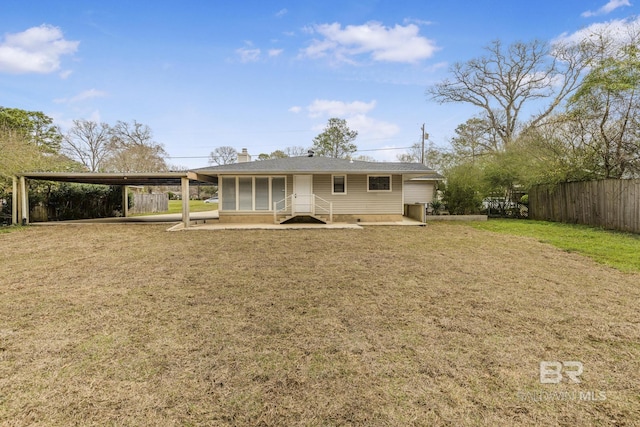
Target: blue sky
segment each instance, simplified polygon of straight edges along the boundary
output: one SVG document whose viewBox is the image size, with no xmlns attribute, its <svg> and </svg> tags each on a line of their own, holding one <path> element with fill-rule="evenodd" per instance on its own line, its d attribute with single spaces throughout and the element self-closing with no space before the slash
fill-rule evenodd
<svg viewBox="0 0 640 427">
<path fill-rule="evenodd" d="M 90 1 L 3 0 L 0 6 L 0 106 L 45 112 L 65 130 L 75 118 L 111 123 L 134 120 L 149 125 L 170 156 L 169 164 L 190 167 L 207 166 L 207 155 L 217 146 L 245 147 L 252 155 L 292 146 L 309 146 L 331 116 L 347 119 L 349 127 L 360 132 L 356 142 L 361 153 L 382 161 L 395 159 L 395 155 L 420 139 L 420 128 L 424 122 L 434 144 L 445 148 L 457 125 L 474 115 L 474 110 L 460 105 L 439 105 L 427 99 L 424 89 L 446 77 L 449 65 L 482 55 L 484 46 L 496 38 L 505 43 L 537 39 L 554 40 L 605 22 L 635 23 L 640 10 L 633 0 L 457 0 L 375 1 L 363 0 L 235 1 Z"/>
</svg>

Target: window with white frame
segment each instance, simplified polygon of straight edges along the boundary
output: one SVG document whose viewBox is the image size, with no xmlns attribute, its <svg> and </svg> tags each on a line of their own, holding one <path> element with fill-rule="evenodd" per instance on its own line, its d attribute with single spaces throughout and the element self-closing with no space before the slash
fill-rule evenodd
<svg viewBox="0 0 640 427">
<path fill-rule="evenodd" d="M 221 211 L 264 211 L 273 210 L 273 202 L 282 202 L 286 195 L 286 181 L 285 177 L 223 177 L 221 181 Z"/>
<path fill-rule="evenodd" d="M 347 192 L 347 179 L 346 175 L 332 175 L 332 194 L 346 194 Z"/>
<path fill-rule="evenodd" d="M 386 191 L 390 192 L 392 187 L 391 186 L 391 175 L 370 175 L 366 178 L 368 178 L 368 184 L 367 191 L 373 192 L 376 191 Z"/>
</svg>

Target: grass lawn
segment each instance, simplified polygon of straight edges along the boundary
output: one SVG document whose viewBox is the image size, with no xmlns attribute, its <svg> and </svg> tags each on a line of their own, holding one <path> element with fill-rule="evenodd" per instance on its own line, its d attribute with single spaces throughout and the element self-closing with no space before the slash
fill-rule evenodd
<svg viewBox="0 0 640 427">
<path fill-rule="evenodd" d="M 601 263 L 625 271 L 631 271 L 640 272 L 640 235 L 635 234 L 615 232 L 587 226 L 540 221 L 500 219 L 493 219 L 486 222 L 479 222 L 471 223 L 475 228 L 485 230 L 535 238 L 541 242 L 551 244 L 568 252 L 576 252 L 588 256 Z"/>
<path fill-rule="evenodd" d="M 0 425 L 254 426 L 331 425 L 435 426 L 634 425 L 640 418 L 640 273 L 620 271 L 529 237 L 501 234 L 466 225 L 432 224 L 425 227 L 372 227 L 361 230 L 249 230 L 165 232 L 165 224 L 78 224 L 27 227 L 20 232 L 0 234 L 0 400 Z M 540 384 L 539 367 L 542 361 L 580 361 L 584 367 L 580 383 Z"/>
<path fill-rule="evenodd" d="M 190 212 L 202 212 L 207 211 L 214 210 L 218 209 L 218 203 L 206 203 L 202 200 L 189 200 L 189 206 Z M 168 211 L 154 213 L 154 214 L 147 213 L 141 214 L 135 214 L 130 216 L 138 216 L 160 214 L 182 213 L 182 200 L 169 200 L 169 207 Z"/>
<path fill-rule="evenodd" d="M 190 212 L 200 212 L 205 211 L 214 210 L 218 209 L 218 203 L 206 203 L 202 200 L 189 200 L 189 206 Z M 169 200 L 169 211 L 165 213 L 182 213 L 182 200 Z"/>
</svg>

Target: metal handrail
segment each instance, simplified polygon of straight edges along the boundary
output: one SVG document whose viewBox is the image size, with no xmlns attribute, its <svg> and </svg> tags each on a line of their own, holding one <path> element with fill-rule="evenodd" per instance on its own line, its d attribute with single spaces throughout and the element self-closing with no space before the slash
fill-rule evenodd
<svg viewBox="0 0 640 427">
<path fill-rule="evenodd" d="M 273 203 L 273 207 L 274 223 L 277 223 L 277 217 L 279 214 L 291 212 L 292 217 L 295 213 L 293 206 L 293 199 L 296 195 L 293 193 L 281 200 Z M 329 222 L 333 222 L 333 208 L 332 203 L 322 198 L 315 195 L 316 194 L 311 194 L 312 200 L 312 214 L 315 215 L 317 208 L 329 215 Z M 280 204 L 284 203 L 284 207 L 278 210 L 278 205 L 282 205 Z M 318 204 L 318 200 L 319 202 L 324 203 L 329 206 L 323 206 Z"/>
<path fill-rule="evenodd" d="M 313 197 L 314 213 L 315 215 L 315 210 L 319 208 L 320 209 L 325 211 L 329 216 L 329 222 L 333 222 L 332 202 L 330 202 L 314 194 Z M 328 205 L 327 207 L 322 206 L 317 203 L 317 199 L 318 200 Z"/>
<path fill-rule="evenodd" d="M 290 211 L 292 207 L 292 203 L 288 203 L 287 200 L 291 201 L 292 199 L 293 194 L 287 196 L 283 199 L 279 201 L 275 202 L 273 202 L 273 207 L 274 223 L 277 223 L 277 215 L 281 213 L 285 213 Z M 278 205 L 284 203 L 284 207 L 282 209 L 278 209 Z"/>
</svg>

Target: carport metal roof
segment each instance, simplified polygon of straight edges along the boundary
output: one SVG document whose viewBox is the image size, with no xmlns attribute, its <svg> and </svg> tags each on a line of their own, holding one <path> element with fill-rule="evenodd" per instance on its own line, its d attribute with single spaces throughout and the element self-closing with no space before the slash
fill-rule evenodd
<svg viewBox="0 0 640 427">
<path fill-rule="evenodd" d="M 138 172 L 134 173 L 102 173 L 80 172 L 29 172 L 20 174 L 17 176 L 32 179 L 62 182 L 68 182 L 92 184 L 117 185 L 136 185 L 155 186 L 159 185 L 180 186 L 182 178 L 188 178 L 194 185 L 205 184 L 217 184 L 217 177 L 189 171 L 183 172 L 154 172 L 142 173 Z"/>
</svg>

